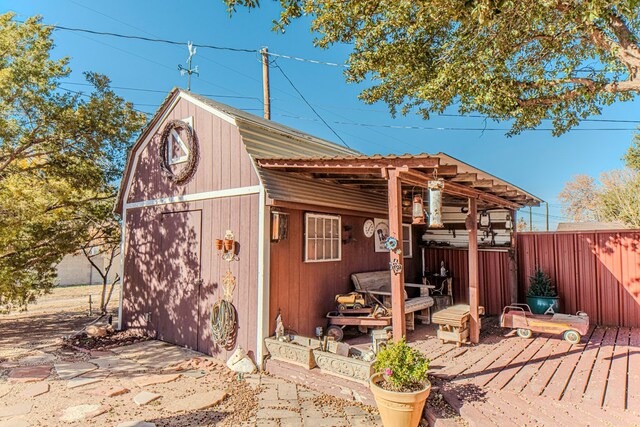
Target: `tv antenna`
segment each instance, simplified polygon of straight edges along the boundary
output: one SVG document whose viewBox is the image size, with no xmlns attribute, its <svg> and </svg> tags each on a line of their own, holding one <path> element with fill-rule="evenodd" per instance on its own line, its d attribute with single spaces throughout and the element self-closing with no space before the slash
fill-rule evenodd
<svg viewBox="0 0 640 427">
<path fill-rule="evenodd" d="M 193 47 L 193 44 L 190 40 L 188 43 L 189 56 L 187 62 L 187 68 L 185 68 L 180 64 L 178 64 L 178 69 L 181 75 L 187 74 L 188 77 L 187 90 L 190 91 L 190 87 L 191 77 L 192 74 L 199 76 L 198 67 L 192 68 L 192 59 L 196 54 L 196 48 Z"/>
</svg>

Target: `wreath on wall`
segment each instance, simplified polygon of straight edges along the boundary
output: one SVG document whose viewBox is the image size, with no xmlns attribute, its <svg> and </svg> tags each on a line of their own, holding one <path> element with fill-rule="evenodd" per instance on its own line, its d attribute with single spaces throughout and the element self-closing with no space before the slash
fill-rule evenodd
<svg viewBox="0 0 640 427">
<path fill-rule="evenodd" d="M 160 152 L 160 164 L 162 172 L 172 182 L 176 184 L 184 184 L 192 178 L 195 172 L 199 159 L 199 148 L 197 138 L 191 127 L 183 121 L 179 120 L 171 120 L 166 125 L 161 135 Z M 169 150 L 169 139 L 173 130 L 177 132 L 184 131 L 187 136 L 187 140 L 185 144 L 188 150 L 188 156 L 185 164 L 178 173 L 174 173 L 171 169 L 169 162 L 170 155 Z"/>
</svg>

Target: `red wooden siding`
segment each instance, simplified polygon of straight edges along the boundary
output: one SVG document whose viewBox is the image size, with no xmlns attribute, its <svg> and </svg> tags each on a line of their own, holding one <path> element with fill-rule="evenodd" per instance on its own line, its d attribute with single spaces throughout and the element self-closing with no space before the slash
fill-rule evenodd
<svg viewBox="0 0 640 427">
<path fill-rule="evenodd" d="M 598 324 L 640 327 L 640 232 L 636 231 L 613 232 L 609 231 L 588 232 L 518 233 L 519 287 L 520 300 L 524 301 L 528 285 L 528 278 L 538 266 L 549 275 L 556 285 L 561 297 L 561 308 L 563 312 L 572 313 L 581 310 L 588 313 L 592 321 Z"/>
<path fill-rule="evenodd" d="M 158 131 L 140 153 L 135 172 L 131 179 L 128 203 L 174 196 L 256 185 L 260 184 L 253 165 L 243 144 L 238 130 L 235 126 L 184 100 L 180 100 L 168 115 L 166 120 L 193 118 L 194 130 L 199 142 L 200 159 L 195 175 L 186 185 L 174 185 L 161 172 L 159 160 L 160 135 L 165 126 L 163 122 Z M 174 168 L 181 168 L 180 164 Z"/>
<path fill-rule="evenodd" d="M 491 315 L 500 314 L 504 306 L 511 303 L 512 293 L 509 278 L 510 258 L 510 252 L 506 250 L 485 250 L 479 249 L 479 297 L 480 305 L 485 307 L 485 313 Z M 445 266 L 453 278 L 453 293 L 455 303 L 468 303 L 468 286 L 469 282 L 468 259 L 468 250 L 463 248 L 426 248 L 425 253 L 425 266 L 431 272 L 439 272 L 441 262 L 445 261 Z"/>
<path fill-rule="evenodd" d="M 275 317 L 281 312 L 285 328 L 307 336 L 314 336 L 316 326 L 327 326 L 325 315 L 336 308 L 334 298 L 336 294 L 350 292 L 354 289 L 349 276 L 353 273 L 389 269 L 389 253 L 375 253 L 373 238 L 366 238 L 363 233 L 363 223 L 368 218 L 342 215 L 342 226 L 351 226 L 353 241 L 342 245 L 342 262 L 330 262 L 304 263 L 304 212 L 297 210 L 287 210 L 290 214 L 288 239 L 271 244 L 270 301 L 269 311 L 270 315 L 270 334 L 275 330 Z M 417 236 L 414 229 L 413 238 L 413 259 L 405 259 L 405 280 L 412 282 L 419 282 L 421 265 L 420 254 L 417 244 Z"/>
</svg>

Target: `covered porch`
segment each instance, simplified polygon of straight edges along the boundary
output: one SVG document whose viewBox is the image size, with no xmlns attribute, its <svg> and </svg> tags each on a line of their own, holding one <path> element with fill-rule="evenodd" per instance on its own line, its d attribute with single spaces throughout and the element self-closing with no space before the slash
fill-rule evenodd
<svg viewBox="0 0 640 427">
<path fill-rule="evenodd" d="M 355 156 L 287 159 L 279 158 L 256 159 L 272 211 L 321 212 L 349 217 L 352 223 L 342 229 L 343 256 L 331 282 L 340 281 L 341 285 L 331 288 L 342 292 L 353 290 L 349 278 L 352 274 L 375 269 L 391 271 L 390 289 L 393 333 L 395 337 L 406 336 L 404 283 L 421 283 L 429 271 L 439 271 L 442 260 L 453 279 L 453 299 L 455 303 L 467 303 L 470 310 L 470 342 L 478 343 L 480 335 L 479 313 L 481 302 L 492 304 L 490 312 L 501 309 L 502 305 L 517 301 L 517 271 L 515 263 L 516 211 L 522 207 L 539 205 L 540 199 L 513 185 L 445 154 L 439 153 L 434 155 L 372 156 Z M 348 249 L 349 240 L 367 240 L 360 232 L 366 219 L 380 216 L 388 220 L 388 234 L 403 246 L 409 242 L 404 251 L 392 250 L 377 254 L 372 253 L 359 242 L 357 251 Z M 281 253 L 278 244 L 272 244 L 272 262 L 271 287 L 277 293 L 279 287 L 288 286 L 286 298 L 290 301 L 291 265 L 295 260 L 283 265 L 282 256 L 298 256 L 306 247 L 294 246 Z M 302 279 L 294 292 L 306 294 L 311 301 L 307 310 L 284 309 L 288 317 L 308 316 L 319 305 L 332 309 L 328 291 L 322 298 L 313 298 L 314 288 Z M 425 223 L 412 215 L 414 196 L 420 196 L 425 210 L 431 212 Z M 316 312 L 315 318 L 307 321 L 296 320 L 294 330 L 308 334 L 313 326 L 323 326 Z M 321 275 L 333 267 L 331 263 L 319 263 L 313 266 L 299 264 L 292 272 L 316 271 Z M 290 240 L 307 235 L 306 223 L 296 225 L 296 219 L 292 220 Z M 282 311 L 284 297 L 272 294 L 270 308 L 271 317 Z M 428 203 L 430 183 L 437 186 L 443 196 Z M 376 259 L 375 267 L 362 259 Z M 484 216 L 482 227 L 478 225 L 480 213 Z M 414 237 L 407 240 L 403 233 L 408 233 Z M 281 270 L 288 274 L 277 274 Z"/>
</svg>

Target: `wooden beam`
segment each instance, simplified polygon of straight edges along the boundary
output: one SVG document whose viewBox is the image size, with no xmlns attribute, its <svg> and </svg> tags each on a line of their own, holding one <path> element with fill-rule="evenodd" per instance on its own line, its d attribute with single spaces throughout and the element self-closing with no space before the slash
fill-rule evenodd
<svg viewBox="0 0 640 427">
<path fill-rule="evenodd" d="M 379 215 L 382 217 L 387 214 L 387 211 L 381 210 L 382 211 L 365 210 L 361 211 L 341 208 L 334 205 L 332 206 L 324 206 L 285 201 L 273 200 L 271 206 L 281 207 L 290 209 L 323 213 L 328 213 L 360 217 L 369 218 L 375 215 Z"/>
<path fill-rule="evenodd" d="M 469 198 L 469 209 L 466 222 L 469 242 L 468 255 L 469 277 L 469 295 L 470 317 L 470 341 L 475 344 L 479 342 L 480 329 L 479 308 L 479 292 L 478 288 L 479 282 L 479 265 L 478 252 L 477 229 L 477 201 L 473 198 Z"/>
<path fill-rule="evenodd" d="M 320 172 L 326 170 L 344 170 L 349 169 L 354 170 L 392 168 L 433 168 L 439 166 L 439 158 L 435 157 L 391 157 L 387 158 L 377 157 L 360 157 L 356 158 L 299 159 L 258 159 L 258 166 L 273 169 L 298 170 L 307 170 Z"/>
<path fill-rule="evenodd" d="M 444 193 L 467 198 L 474 198 L 490 204 L 505 208 L 516 209 L 521 208 L 520 204 L 511 201 L 498 196 L 457 183 L 445 180 L 444 185 Z M 426 187 L 428 181 L 433 179 L 422 172 L 412 170 L 400 170 L 400 179 L 405 183 L 417 186 Z"/>
<path fill-rule="evenodd" d="M 477 181 L 477 174 L 473 173 L 461 173 L 463 174 L 458 174 L 450 179 L 450 181 L 455 182 L 473 182 Z"/>
<path fill-rule="evenodd" d="M 509 277 L 511 292 L 511 303 L 518 303 L 518 265 L 517 258 L 518 260 L 517 241 L 517 210 L 511 210 L 510 214 L 512 221 L 511 240 L 510 238 L 511 250 L 509 254 Z"/>
<path fill-rule="evenodd" d="M 494 181 L 490 179 L 480 179 L 482 180 L 477 180 L 472 182 L 473 187 L 482 188 L 492 188 L 494 184 Z"/>
<path fill-rule="evenodd" d="M 390 259 L 391 263 L 399 263 L 403 270 L 398 274 L 391 273 L 392 324 L 394 341 L 400 340 L 406 333 L 405 307 L 404 296 L 404 264 L 403 255 L 390 250 Z M 388 169 L 388 196 L 389 218 L 389 235 L 395 237 L 400 245 L 402 241 L 402 223 L 403 219 L 401 202 L 402 203 L 401 181 L 397 169 Z"/>
</svg>

